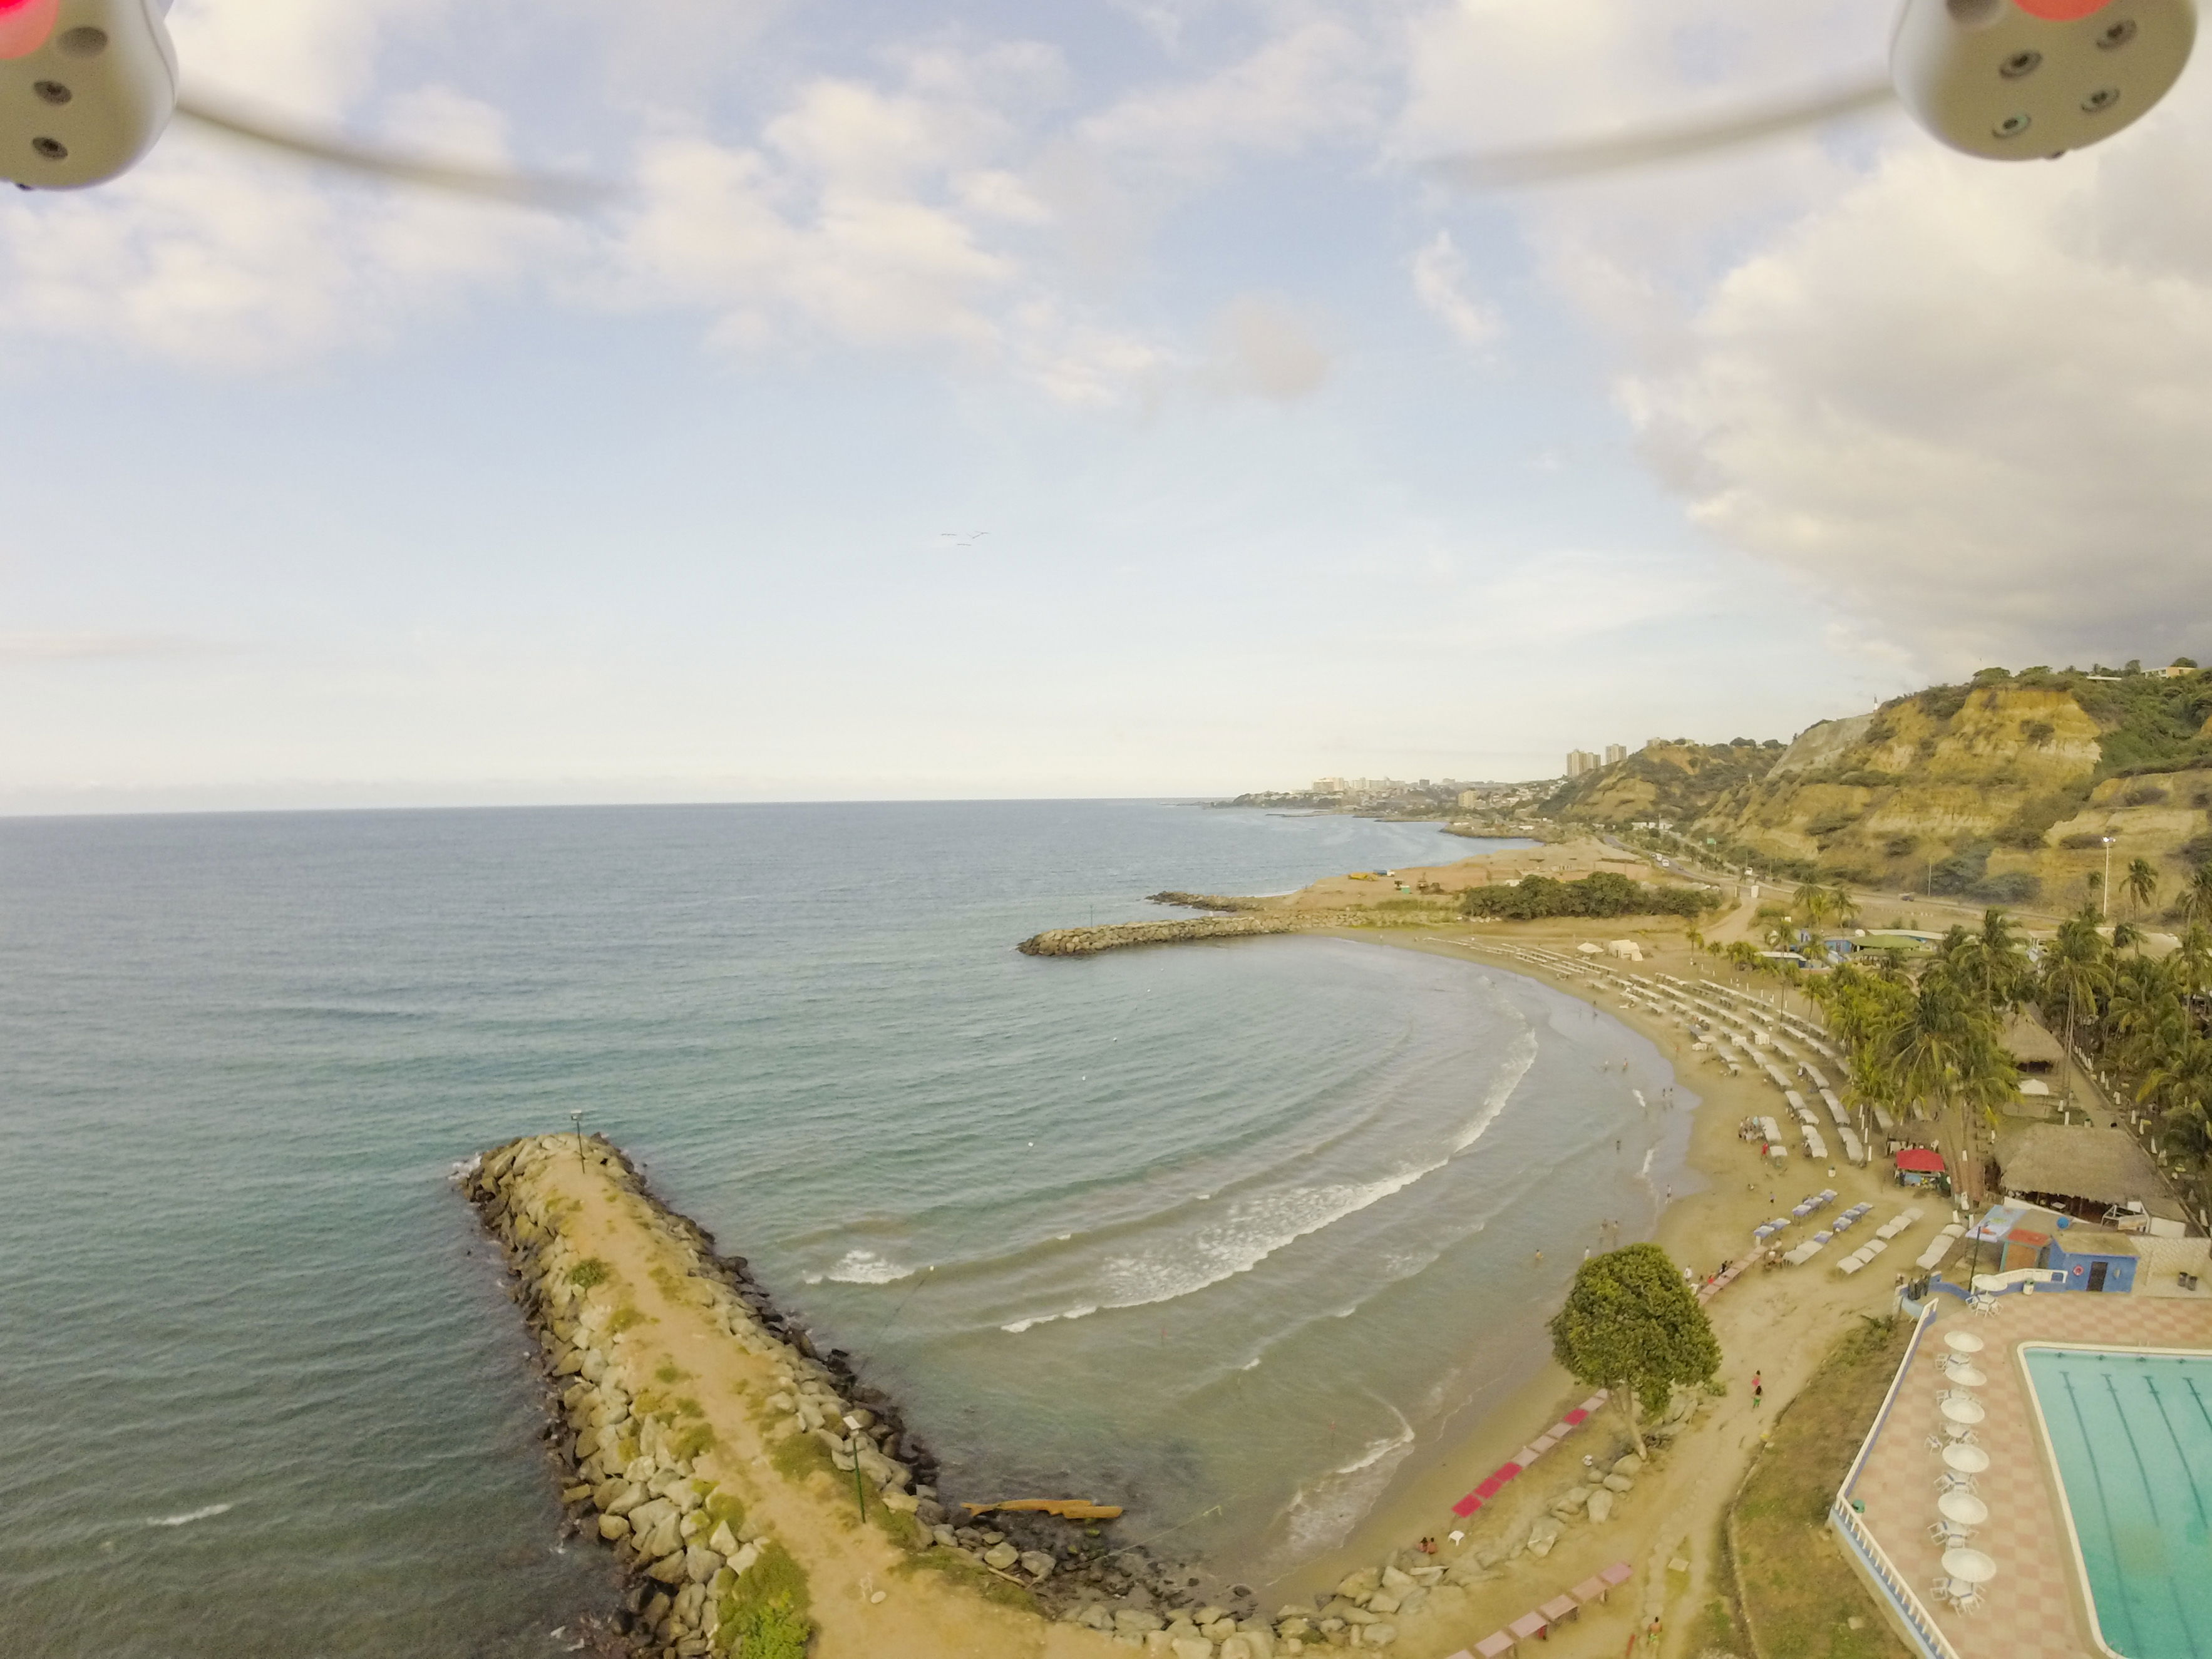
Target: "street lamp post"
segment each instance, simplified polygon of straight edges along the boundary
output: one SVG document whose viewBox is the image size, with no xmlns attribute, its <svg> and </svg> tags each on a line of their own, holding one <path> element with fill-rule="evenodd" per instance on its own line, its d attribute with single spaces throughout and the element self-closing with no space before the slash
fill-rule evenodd
<svg viewBox="0 0 2212 1659">
<path fill-rule="evenodd" d="M 583 1114 L 580 1109 L 572 1109 L 570 1114 L 577 1140 L 580 1171 L 586 1170 L 584 1142 L 580 1127 Z"/>
<path fill-rule="evenodd" d="M 2117 837 L 2107 836 L 2101 839 L 2105 850 L 2105 871 L 2100 893 L 2103 919 L 2109 920 L 2109 898 L 2110 893 L 2112 851 Z"/>
</svg>

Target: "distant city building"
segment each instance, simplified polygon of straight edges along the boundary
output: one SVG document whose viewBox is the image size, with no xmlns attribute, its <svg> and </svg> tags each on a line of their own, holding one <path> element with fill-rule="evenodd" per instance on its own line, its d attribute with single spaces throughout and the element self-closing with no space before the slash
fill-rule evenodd
<svg viewBox="0 0 2212 1659">
<path fill-rule="evenodd" d="M 1594 752 L 1575 750 L 1568 752 L 1566 776 L 1571 781 L 1597 768 L 1601 763 L 1599 757 Z"/>
<path fill-rule="evenodd" d="M 1480 806 L 1482 802 L 1482 797 L 1480 792 L 1473 789 L 1462 789 L 1458 795 L 1458 805 L 1463 809 L 1471 809 Z"/>
<path fill-rule="evenodd" d="M 1608 765 L 1618 763 L 1626 760 L 1628 752 L 1625 745 L 1618 744 L 1607 744 L 1605 753 L 1605 763 Z"/>
<path fill-rule="evenodd" d="M 1326 777 L 1315 780 L 1311 786 L 1310 793 L 1316 795 L 1339 795 L 1346 793 L 1345 781 L 1338 777 Z"/>
</svg>

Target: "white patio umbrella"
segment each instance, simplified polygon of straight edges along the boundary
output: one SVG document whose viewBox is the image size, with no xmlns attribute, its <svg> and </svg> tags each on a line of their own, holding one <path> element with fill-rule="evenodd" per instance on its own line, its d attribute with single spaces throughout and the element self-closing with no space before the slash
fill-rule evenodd
<svg viewBox="0 0 2212 1659">
<path fill-rule="evenodd" d="M 1984 1552 L 1967 1547 L 1955 1547 L 1944 1553 L 1942 1563 L 1943 1570 L 1951 1579 L 1970 1584 L 1979 1584 L 1990 1582 L 1998 1574 L 1997 1564 Z"/>
<path fill-rule="evenodd" d="M 1955 1443 L 1945 1447 L 1942 1452 L 1942 1462 L 1950 1470 L 1965 1474 L 1977 1474 L 1986 1471 L 1990 1466 L 1990 1459 L 1986 1450 L 1976 1445 Z"/>
<path fill-rule="evenodd" d="M 1938 1510 L 1945 1519 L 1962 1526 L 1971 1527 L 1981 1525 L 1987 1521 L 1990 1512 L 1987 1504 L 1974 1494 L 1962 1491 L 1942 1493 L 1938 1501 Z"/>
<path fill-rule="evenodd" d="M 1978 1401 L 1970 1398 L 1954 1396 L 1941 1402 L 1941 1413 L 1951 1422 L 1966 1425 L 1977 1425 L 1984 1421 L 1986 1414 L 1984 1409 Z"/>
<path fill-rule="evenodd" d="M 1977 1353 L 1982 1352 L 1984 1346 L 1984 1340 L 1975 1334 L 1966 1331 L 1954 1331 L 1945 1334 L 1944 1343 L 1956 1353 Z"/>
</svg>

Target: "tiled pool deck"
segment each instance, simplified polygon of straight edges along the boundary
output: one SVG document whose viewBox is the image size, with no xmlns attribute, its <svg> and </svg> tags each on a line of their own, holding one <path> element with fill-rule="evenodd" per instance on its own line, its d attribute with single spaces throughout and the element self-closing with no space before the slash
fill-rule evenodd
<svg viewBox="0 0 2212 1659">
<path fill-rule="evenodd" d="M 1994 1315 L 1978 1315 L 1943 1297 L 1910 1361 L 1887 1421 L 1847 1495 L 1864 1505 L 1860 1519 L 1961 1659 L 2093 1659 L 2100 1651 L 2076 1607 L 2077 1571 L 2014 1349 L 2023 1342 L 2046 1341 L 2212 1351 L 2212 1305 L 2199 1302 L 2072 1293 L 2002 1296 Z M 1937 1367 L 1948 1332 L 1972 1331 L 1986 1346 L 1972 1360 L 1989 1380 L 1972 1391 L 1988 1413 L 1974 1435 L 1992 1462 L 1975 1486 L 1992 1513 L 1972 1542 L 1999 1565 L 1981 1611 L 1963 1614 L 1940 1605 L 1931 1593 L 1943 1552 L 1929 1537 L 1943 1464 L 1928 1438 L 1939 1433 L 1938 1392 L 1950 1386 Z"/>
</svg>

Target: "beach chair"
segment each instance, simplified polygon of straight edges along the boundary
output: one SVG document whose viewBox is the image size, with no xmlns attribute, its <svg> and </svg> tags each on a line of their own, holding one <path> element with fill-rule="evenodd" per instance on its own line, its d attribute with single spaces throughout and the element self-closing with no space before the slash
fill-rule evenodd
<svg viewBox="0 0 2212 1659">
<path fill-rule="evenodd" d="M 1947 1548 L 1967 1543 L 1973 1535 L 1972 1529 L 1945 1518 L 1938 1520 L 1929 1528 L 1929 1535 L 1931 1540 Z"/>
<path fill-rule="evenodd" d="M 1960 1491 L 1974 1493 L 1977 1490 L 1975 1477 L 1959 1472 L 1948 1470 L 1938 1478 L 1936 1484 L 1939 1494 Z"/>
</svg>

